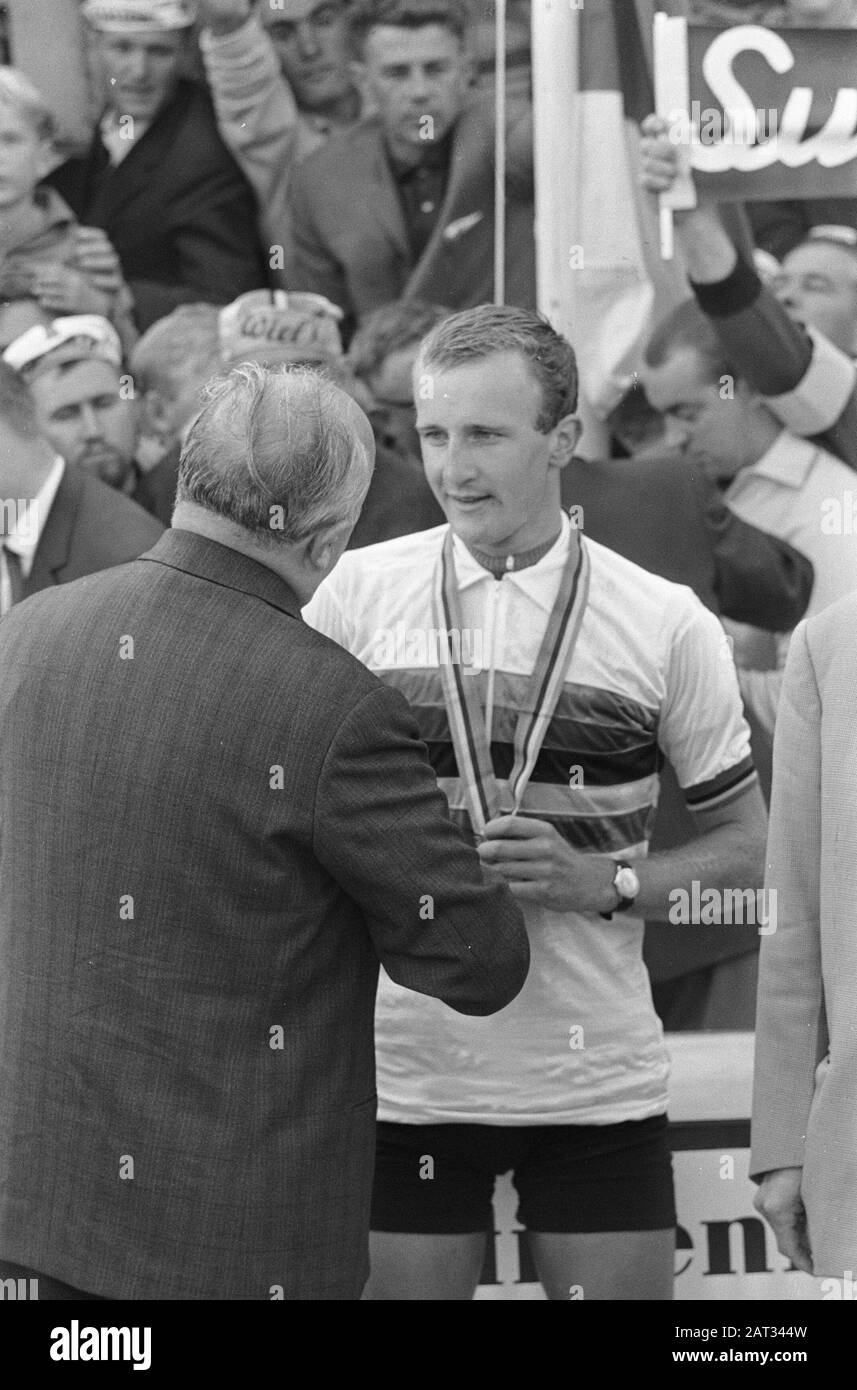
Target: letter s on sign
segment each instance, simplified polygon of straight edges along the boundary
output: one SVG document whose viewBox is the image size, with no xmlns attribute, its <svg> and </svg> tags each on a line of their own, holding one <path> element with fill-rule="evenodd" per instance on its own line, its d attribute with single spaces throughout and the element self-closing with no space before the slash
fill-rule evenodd
<svg viewBox="0 0 857 1390">
<path fill-rule="evenodd" d="M 732 62 L 739 53 L 754 51 L 760 53 L 778 74 L 784 74 L 794 66 L 794 57 L 788 44 L 780 35 L 758 25 L 740 25 L 725 30 L 709 45 L 702 62 L 703 75 L 714 96 L 728 113 L 734 127 L 751 131 L 756 125 L 756 109 L 749 96 L 732 72 Z M 778 142 L 776 138 L 758 144 L 719 142 L 703 145 L 694 142 L 691 155 L 692 167 L 703 172 L 716 173 L 731 169 L 746 171 L 761 169 L 775 163 L 779 160 Z"/>
</svg>

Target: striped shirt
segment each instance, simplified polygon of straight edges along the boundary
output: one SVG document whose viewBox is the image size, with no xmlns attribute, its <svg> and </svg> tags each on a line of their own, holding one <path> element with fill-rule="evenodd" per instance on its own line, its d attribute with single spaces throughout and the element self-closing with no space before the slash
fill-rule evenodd
<svg viewBox="0 0 857 1390">
<path fill-rule="evenodd" d="M 406 1123 L 605 1124 L 648 1117 L 666 1110 L 668 1063 L 642 957 L 643 921 L 625 912 L 607 922 L 596 914 L 553 911 L 525 906 L 532 953 L 530 976 L 517 1000 L 490 1018 L 464 1018 L 434 1000 L 395 986 L 382 971 L 376 1018 L 379 1118 Z M 755 779 L 735 673 L 722 627 L 690 590 L 661 579 L 586 538 L 591 567 L 589 600 L 560 697 L 522 803 L 522 812 L 551 822 L 575 849 L 626 858 L 645 855 L 652 829 L 664 756 L 669 758 L 693 810 L 710 808 L 740 794 Z M 443 526 L 345 554 L 303 613 L 308 622 L 341 644 L 409 699 L 455 820 L 468 827 L 444 703 L 431 605 L 435 570 L 447 527 Z M 514 728 L 561 578 L 571 527 L 564 516 L 561 536 L 538 563 L 495 580 L 455 538 L 455 559 L 463 626 L 457 640 L 480 691 L 501 793 L 512 766 Z M 432 890 L 430 884 L 415 885 L 415 901 Z"/>
</svg>

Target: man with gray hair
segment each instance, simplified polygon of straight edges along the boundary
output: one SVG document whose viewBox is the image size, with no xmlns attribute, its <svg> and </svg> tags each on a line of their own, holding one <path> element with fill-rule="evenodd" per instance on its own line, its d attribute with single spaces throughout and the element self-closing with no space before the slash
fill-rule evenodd
<svg viewBox="0 0 857 1390">
<path fill-rule="evenodd" d="M 38 1277 L 40 1298 L 203 1299 L 357 1299 L 365 1281 L 375 1115 L 373 1009 L 380 962 L 397 982 L 474 1016 L 502 1009 L 523 985 L 530 954 L 521 916 L 507 888 L 489 878 L 451 823 L 407 703 L 340 647 L 302 623 L 300 610 L 340 557 L 368 486 L 373 460 L 372 428 L 353 400 L 310 370 L 275 371 L 245 364 L 215 382 L 185 444 L 172 527 L 141 560 L 31 600 L 3 620 L 0 634 L 0 991 L 5 1002 L 0 1032 L 0 1278 Z"/>
</svg>

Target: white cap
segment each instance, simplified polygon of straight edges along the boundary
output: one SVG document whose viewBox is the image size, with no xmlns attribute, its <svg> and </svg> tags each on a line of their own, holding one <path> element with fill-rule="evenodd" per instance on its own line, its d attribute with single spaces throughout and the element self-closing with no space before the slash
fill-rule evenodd
<svg viewBox="0 0 857 1390">
<path fill-rule="evenodd" d="M 121 342 L 114 328 L 105 318 L 97 315 L 76 315 L 55 319 L 49 326 L 35 325 L 10 344 L 2 354 L 4 361 L 29 380 L 41 372 L 61 364 L 93 359 L 104 361 L 118 368 L 122 363 Z"/>
<path fill-rule="evenodd" d="M 195 0 L 84 0 L 81 11 L 84 17 L 92 26 L 101 31 L 111 33 L 123 33 L 131 31 L 144 31 L 159 32 L 180 30 L 191 26 L 195 21 L 197 8 Z"/>
</svg>

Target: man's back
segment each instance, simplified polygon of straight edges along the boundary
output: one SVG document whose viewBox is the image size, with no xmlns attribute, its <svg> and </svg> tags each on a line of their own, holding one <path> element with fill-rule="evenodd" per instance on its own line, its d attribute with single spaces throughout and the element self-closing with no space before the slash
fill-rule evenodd
<svg viewBox="0 0 857 1390">
<path fill-rule="evenodd" d="M 365 1245 L 375 1110 L 372 1022 L 378 954 L 398 979 L 476 1013 L 503 1006 L 522 979 L 520 920 L 505 891 L 487 889 L 452 828 L 436 814 L 443 803 L 427 764 L 412 777 L 416 740 L 408 713 L 346 654 L 301 624 L 295 595 L 269 570 L 232 550 L 187 532 L 169 531 L 145 559 L 35 598 L 9 616 L 0 635 L 0 953 L 4 995 L 0 1124 L 0 1254 L 89 1291 L 122 1298 L 268 1298 L 278 1286 L 287 1298 L 356 1298 L 366 1273 Z M 403 801 L 394 774 L 404 757 L 412 788 Z M 420 912 L 421 894 L 439 895 L 437 921 Z"/>
</svg>

